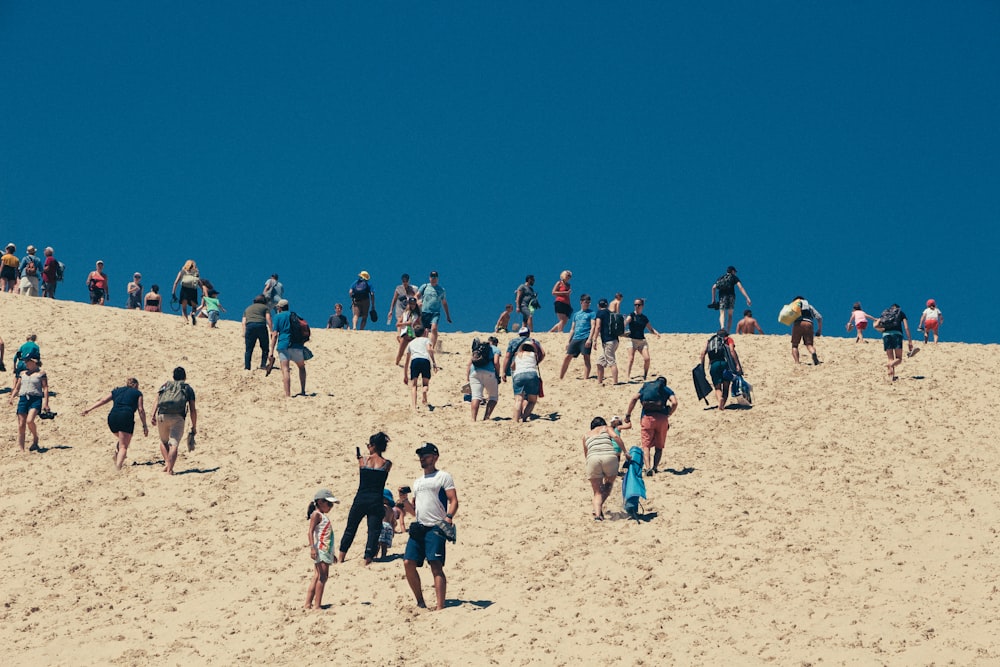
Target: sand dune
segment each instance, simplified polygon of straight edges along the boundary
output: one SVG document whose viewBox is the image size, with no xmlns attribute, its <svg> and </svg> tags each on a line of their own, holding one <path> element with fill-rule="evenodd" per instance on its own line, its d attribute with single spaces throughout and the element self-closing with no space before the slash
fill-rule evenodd
<svg viewBox="0 0 1000 667">
<path fill-rule="evenodd" d="M 742 337 L 736 341 L 757 399 L 752 410 L 717 412 L 696 401 L 689 376 L 707 335 L 668 335 L 652 340 L 653 372 L 664 374 L 680 398 L 663 462 L 675 471 L 648 479 L 647 523 L 624 520 L 617 487 L 608 506 L 616 520 L 593 523 L 580 439 L 593 415 L 621 414 L 639 384 L 598 387 L 594 381 L 556 378 L 566 336 L 539 335 L 550 356 L 542 366 L 547 395 L 536 409 L 542 418 L 522 426 L 511 423 L 510 385 L 503 385 L 497 421 L 473 424 L 460 393 L 471 334 L 447 333 L 429 396 L 435 410 L 412 413 L 390 333 L 314 331 L 307 397 L 283 399 L 279 374 L 243 371 L 239 324 L 185 326 L 175 317 L 0 294 L 0 332 L 7 344 L 6 363 L 29 332 L 37 332 L 58 418 L 41 423 L 42 453 L 17 451 L 14 407 L 8 407 L 0 457 L 4 480 L 0 494 L 0 635 L 9 664 L 512 664 L 998 664 L 1000 461 L 995 437 L 1000 346 L 941 343 L 904 362 L 898 383 L 885 382 L 880 343 L 856 345 L 851 338 L 818 338 L 822 366 L 792 365 L 787 336 Z M 449 608 L 439 614 L 416 609 L 402 573 L 403 536 L 397 536 L 390 562 L 361 567 L 362 544 L 356 541 L 346 564 L 332 567 L 322 612 L 301 610 L 312 567 L 305 541 L 305 508 L 317 486 L 329 486 L 344 502 L 331 513 L 338 539 L 358 482 L 353 449 L 379 428 L 390 433 L 391 487 L 409 484 L 419 471 L 413 450 L 427 439 L 441 447 L 440 467 L 454 474 L 460 498 L 459 543 L 448 548 Z M 156 436 L 134 439 L 125 471 L 114 471 L 104 407 L 83 418 L 79 411 L 134 374 L 148 402 L 175 365 L 184 365 L 198 394 L 200 443 L 194 453 L 182 452 L 174 478 L 162 475 Z M 638 444 L 638 430 L 624 432 L 626 445 Z"/>
</svg>

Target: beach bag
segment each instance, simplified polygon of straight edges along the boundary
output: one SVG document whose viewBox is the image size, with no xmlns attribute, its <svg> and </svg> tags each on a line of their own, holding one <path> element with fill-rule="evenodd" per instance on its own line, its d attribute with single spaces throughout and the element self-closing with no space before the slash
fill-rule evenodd
<svg viewBox="0 0 1000 667">
<path fill-rule="evenodd" d="M 734 374 L 731 381 L 731 397 L 737 404 L 746 407 L 751 407 L 752 403 L 751 390 L 751 385 L 740 375 Z"/>
<path fill-rule="evenodd" d="M 311 336 L 311 330 L 307 322 L 296 314 L 295 312 L 291 312 L 289 318 L 290 330 L 289 339 L 292 346 L 300 346 L 309 341 Z"/>
<path fill-rule="evenodd" d="M 717 335 L 715 335 L 710 338 L 707 346 L 707 350 L 710 360 L 715 361 L 725 359 L 726 353 L 726 343 L 724 337 Z"/>
<path fill-rule="evenodd" d="M 796 300 L 782 308 L 779 314 L 778 319 L 779 323 L 790 326 L 792 324 L 801 317 L 802 308 L 801 307 L 801 300 Z"/>
<path fill-rule="evenodd" d="M 489 365 L 493 357 L 492 347 L 488 340 L 481 342 L 479 338 L 474 338 L 472 345 L 472 363 L 475 368 L 485 368 Z"/>
<path fill-rule="evenodd" d="M 883 311 L 879 320 L 875 322 L 875 329 L 883 333 L 886 330 L 899 330 L 902 322 L 902 312 L 898 306 L 891 306 Z"/>
<path fill-rule="evenodd" d="M 616 338 L 622 336 L 625 331 L 624 316 L 619 313 L 611 313 L 608 324 L 609 332 L 610 336 Z"/>
<path fill-rule="evenodd" d="M 190 289 L 197 289 L 200 285 L 200 279 L 198 273 L 187 272 L 185 271 L 181 281 L 181 286 Z"/>
<path fill-rule="evenodd" d="M 360 279 L 356 281 L 351 290 L 351 297 L 354 302 L 361 302 L 370 299 L 370 286 L 367 280 Z"/>
<path fill-rule="evenodd" d="M 167 381 L 161 388 L 159 392 L 158 411 L 163 414 L 177 414 L 184 415 L 185 413 L 188 399 L 184 383 L 177 381 Z"/>
</svg>

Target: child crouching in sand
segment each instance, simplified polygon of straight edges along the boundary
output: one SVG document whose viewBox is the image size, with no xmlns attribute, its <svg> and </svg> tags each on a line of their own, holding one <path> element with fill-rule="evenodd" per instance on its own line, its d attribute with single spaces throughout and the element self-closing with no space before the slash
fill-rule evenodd
<svg viewBox="0 0 1000 667">
<path fill-rule="evenodd" d="M 333 547 L 334 535 L 331 523 L 326 515 L 339 500 L 327 489 L 320 489 L 315 495 L 307 510 L 309 521 L 308 536 L 311 556 L 314 562 L 315 572 L 308 589 L 304 609 L 320 609 L 322 605 L 322 598 L 329 571 L 329 565 L 334 562 Z"/>
</svg>

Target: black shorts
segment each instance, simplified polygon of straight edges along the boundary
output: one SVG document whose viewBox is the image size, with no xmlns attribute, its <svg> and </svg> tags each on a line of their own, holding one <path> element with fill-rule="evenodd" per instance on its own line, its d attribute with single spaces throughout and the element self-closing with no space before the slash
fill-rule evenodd
<svg viewBox="0 0 1000 667">
<path fill-rule="evenodd" d="M 574 358 L 578 357 L 581 354 L 588 357 L 591 355 L 591 348 L 586 346 L 588 339 L 579 339 L 575 340 L 571 340 L 567 348 L 566 353 Z"/>
<path fill-rule="evenodd" d="M 0 279 L 11 280 L 16 280 L 17 274 L 15 267 L 4 265 L 0 269 Z"/>
<path fill-rule="evenodd" d="M 428 380 L 431 378 L 431 363 L 429 359 L 418 358 L 416 359 L 412 359 L 410 365 L 410 379 L 412 380 L 422 376 Z"/>
<path fill-rule="evenodd" d="M 198 289 L 194 287 L 186 287 L 182 285 L 179 294 L 179 301 L 183 303 L 185 301 L 190 305 L 197 305 L 198 299 Z"/>
<path fill-rule="evenodd" d="M 555 312 L 558 316 L 560 314 L 568 316 L 572 314 L 573 310 L 570 304 L 559 301 L 554 301 L 554 308 Z"/>
<path fill-rule="evenodd" d="M 90 290 L 90 299 L 91 304 L 98 304 L 105 297 L 104 290 L 97 288 Z"/>
<path fill-rule="evenodd" d="M 108 426 L 112 433 L 125 432 L 130 434 L 134 433 L 134 428 L 135 422 L 133 413 L 124 411 L 111 411 L 108 416 Z"/>
</svg>

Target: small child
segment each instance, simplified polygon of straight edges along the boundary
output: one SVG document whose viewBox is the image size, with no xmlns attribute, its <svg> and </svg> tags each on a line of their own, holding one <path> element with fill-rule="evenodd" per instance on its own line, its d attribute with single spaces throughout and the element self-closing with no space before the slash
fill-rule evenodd
<svg viewBox="0 0 1000 667">
<path fill-rule="evenodd" d="M 407 344 L 404 362 L 404 384 L 411 385 L 412 408 L 416 411 L 418 387 L 422 379 L 422 404 L 428 407 L 428 394 L 429 384 L 432 372 L 438 370 L 434 354 L 434 349 L 430 346 L 427 331 L 420 323 L 414 326 L 415 338 Z"/>
<path fill-rule="evenodd" d="M 339 500 L 327 489 L 320 489 L 315 495 L 307 510 L 309 521 L 308 537 L 309 541 L 310 553 L 314 563 L 315 573 L 308 588 L 305 609 L 320 609 L 322 605 L 322 598 L 329 571 L 329 565 L 334 562 L 333 546 L 334 540 L 334 533 L 329 519 L 326 515 Z"/>
<path fill-rule="evenodd" d="M 927 307 L 923 312 L 918 326 L 918 330 L 923 330 L 925 345 L 928 341 L 929 333 L 933 332 L 934 343 L 938 344 L 938 332 L 940 324 L 943 322 L 943 315 L 937 307 L 934 299 L 929 299 L 926 303 Z"/>
<path fill-rule="evenodd" d="M 216 328 L 216 324 L 220 318 L 220 310 L 226 312 L 225 308 L 221 306 L 220 300 L 218 298 L 218 292 L 214 290 L 210 290 L 207 296 L 203 296 L 202 302 L 195 314 L 205 312 L 209 320 L 211 328 Z"/>
<path fill-rule="evenodd" d="M 866 313 L 862 308 L 860 302 L 856 302 L 853 307 L 852 313 L 846 326 L 846 329 L 849 333 L 853 325 L 857 332 L 856 342 L 862 342 L 863 338 L 863 333 L 868 325 L 868 320 L 876 321 L 876 318 Z"/>
<path fill-rule="evenodd" d="M 383 500 L 384 514 L 382 524 L 382 528 L 378 542 L 381 551 L 380 556 L 384 560 L 387 555 L 387 550 L 391 547 L 395 530 L 396 516 L 397 511 L 392 493 L 390 489 L 383 489 Z"/>
<path fill-rule="evenodd" d="M 759 325 L 758 321 L 752 316 L 752 312 L 749 308 L 743 311 L 744 316 L 737 324 L 736 332 L 739 334 L 762 334 L 764 333 Z"/>
<path fill-rule="evenodd" d="M 506 304 L 505 309 L 500 315 L 495 326 L 495 333 L 508 333 L 509 323 L 513 309 L 513 304 Z"/>
<path fill-rule="evenodd" d="M 621 438 L 621 431 L 632 428 L 631 422 L 623 422 L 619 416 L 616 415 L 611 418 L 610 426 L 617 435 Z M 622 450 L 616 442 L 612 441 L 612 443 L 616 453 L 620 454 Z"/>
</svg>

